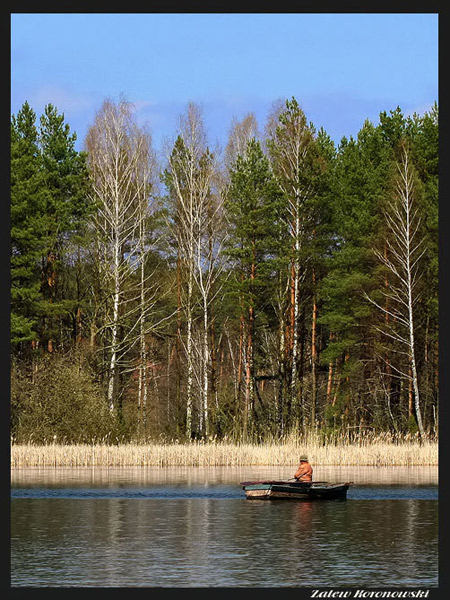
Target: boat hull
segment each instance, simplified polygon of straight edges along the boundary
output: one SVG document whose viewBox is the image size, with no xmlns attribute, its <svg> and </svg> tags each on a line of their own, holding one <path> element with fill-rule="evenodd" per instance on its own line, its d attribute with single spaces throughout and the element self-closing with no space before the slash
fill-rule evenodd
<svg viewBox="0 0 450 600">
<path fill-rule="evenodd" d="M 314 484 L 288 483 L 275 482 L 273 483 L 248 483 L 243 486 L 244 491 L 248 499 L 270 500 L 281 499 L 308 500 L 346 499 L 347 493 L 350 483 L 338 484 Z"/>
</svg>

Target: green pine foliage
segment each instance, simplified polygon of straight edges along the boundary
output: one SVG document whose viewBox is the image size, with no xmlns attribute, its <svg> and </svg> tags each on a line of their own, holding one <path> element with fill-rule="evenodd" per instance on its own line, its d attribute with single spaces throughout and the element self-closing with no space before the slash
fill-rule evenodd
<svg viewBox="0 0 450 600">
<path fill-rule="evenodd" d="M 351 364 L 355 365 L 362 352 L 362 341 L 367 333 L 366 327 L 371 311 L 364 300 L 363 293 L 370 286 L 374 264 L 371 248 L 377 221 L 377 203 L 381 178 L 380 158 L 374 150 L 376 133 L 374 128 L 367 121 L 357 140 L 344 138 L 339 147 L 334 169 L 334 196 L 331 208 L 332 238 L 327 260 L 326 275 L 322 282 L 320 292 L 324 309 L 319 321 L 328 327 L 333 336 L 333 340 L 322 354 L 322 360 L 325 364 L 331 360 L 341 359 L 347 363 L 350 357 L 355 359 Z"/>
<path fill-rule="evenodd" d="M 254 139 L 249 139 L 244 156 L 238 156 L 232 169 L 225 207 L 230 232 L 225 250 L 229 263 L 229 274 L 224 291 L 235 319 L 239 319 L 241 314 L 245 323 L 246 339 L 251 336 L 252 352 L 252 378 L 272 372 L 271 361 L 267 351 L 267 332 L 273 329 L 276 320 L 274 308 L 274 297 L 280 265 L 283 261 L 283 254 L 279 252 L 283 237 L 283 223 L 279 215 L 282 209 L 281 196 L 269 166 L 269 162 L 262 150 L 260 143 Z"/>
<path fill-rule="evenodd" d="M 439 409 L 438 202 L 439 187 L 438 104 L 423 115 L 404 116 L 400 107 L 380 113 L 378 124 L 366 120 L 355 137 L 343 137 L 337 147 L 323 128 L 315 130 L 295 98 L 290 98 L 272 119 L 265 144 L 252 138 L 210 178 L 206 213 L 193 224 L 200 269 L 217 271 L 207 302 L 208 344 L 204 344 L 204 306 L 198 286 L 188 292 L 188 217 L 180 203 L 189 185 L 194 207 L 202 176 L 219 161 L 204 146 L 194 162 L 181 136 L 175 141 L 169 165 L 159 164 L 161 189 L 151 188 L 153 208 L 146 221 L 145 245 L 152 248 L 145 261 L 146 293 L 153 303 L 150 318 L 159 324 L 126 349 L 126 363 L 117 382 L 117 393 L 124 411 L 120 424 L 109 412 L 106 398 L 107 330 L 110 324 L 108 289 L 97 258 L 103 247 L 90 223 L 99 207 L 94 206 L 86 165 L 88 154 L 75 150 L 76 136 L 53 104 L 47 105 L 39 120 L 27 102 L 11 120 L 11 271 L 12 433 L 18 439 L 85 441 L 98 437 L 184 439 L 187 391 L 186 326 L 184 315 L 192 317 L 191 396 L 194 431 L 204 409 L 204 364 L 208 374 L 208 432 L 209 437 L 261 441 L 272 436 L 319 430 L 326 436 L 369 431 L 416 434 L 417 426 L 412 389 L 407 376 L 408 360 L 397 340 L 383 336 L 383 330 L 397 331 L 379 308 L 386 306 L 396 280 L 378 257 L 388 251 L 386 217 L 403 146 L 409 148 L 420 237 L 424 248 L 414 310 L 418 378 L 423 425 L 428 435 L 436 435 Z M 120 352 L 127 336 L 139 328 L 137 307 L 142 299 L 126 288 L 118 332 Z M 293 369 L 293 275 L 298 275 L 297 370 Z M 137 282 L 141 274 L 138 257 L 129 255 L 130 281 Z M 146 421 L 142 420 L 144 396 Z"/>
<path fill-rule="evenodd" d="M 40 119 L 39 143 L 43 177 L 44 203 L 43 225 L 45 230 L 45 253 L 41 258 L 42 272 L 41 279 L 43 300 L 40 305 L 43 318 L 43 326 L 41 337 L 49 339 L 58 337 L 58 330 L 61 326 L 61 320 L 68 320 L 70 310 L 74 311 L 78 298 L 71 298 L 63 293 L 71 276 L 67 268 L 67 262 L 74 259 L 68 252 L 73 251 L 72 244 L 74 237 L 80 234 L 90 210 L 87 199 L 87 189 L 88 181 L 84 154 L 75 150 L 76 133 L 71 134 L 69 125 L 64 123 L 64 115 L 59 115 L 55 107 L 49 103 Z"/>
<path fill-rule="evenodd" d="M 36 126 L 36 114 L 26 102 L 20 111 L 12 118 L 11 131 L 11 298 L 11 342 L 15 347 L 36 338 L 39 318 L 40 282 L 38 267 L 39 258 L 45 245 L 44 237 L 45 231 L 43 221 L 45 188 L 38 144 L 38 134 Z"/>
<path fill-rule="evenodd" d="M 248 144 L 245 157 L 239 156 L 231 173 L 231 181 L 226 206 L 227 214 L 231 232 L 227 248 L 227 255 L 232 259 L 234 288 L 242 298 L 247 309 L 250 305 L 263 307 L 270 294 L 267 293 L 274 275 L 277 257 L 275 253 L 278 245 L 280 225 L 279 213 L 280 207 L 280 195 L 269 167 L 269 162 L 263 153 L 259 142 L 251 138 Z"/>
<path fill-rule="evenodd" d="M 74 257 L 69 254 L 74 237 L 80 234 L 90 210 L 87 201 L 87 174 L 85 166 L 85 154 L 75 151 L 76 134 L 70 134 L 70 126 L 64 123 L 64 115 L 58 115 L 55 107 L 48 105 L 40 120 L 40 128 L 36 127 L 36 115 L 26 102 L 17 115 L 12 117 L 11 142 L 11 231 L 12 236 L 11 257 L 12 334 L 11 341 L 15 349 L 24 351 L 24 342 L 37 341 L 44 343 L 51 337 L 58 337 L 61 327 L 60 319 L 67 317 L 76 300 L 67 296 L 68 263 L 74 263 Z"/>
</svg>

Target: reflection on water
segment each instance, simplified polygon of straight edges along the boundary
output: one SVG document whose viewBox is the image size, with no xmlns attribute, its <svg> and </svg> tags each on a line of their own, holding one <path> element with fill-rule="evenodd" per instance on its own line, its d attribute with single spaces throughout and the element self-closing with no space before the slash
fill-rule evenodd
<svg viewBox="0 0 450 600">
<path fill-rule="evenodd" d="M 241 481 L 268 479 L 286 479 L 293 476 L 296 468 L 276 467 L 252 467 L 105 467 L 45 468 L 33 467 L 11 470 L 11 485 L 43 485 L 47 486 L 62 485 L 91 485 L 95 486 L 122 485 L 144 486 L 153 485 L 202 485 L 235 484 Z M 409 485 L 424 484 L 438 485 L 438 468 L 434 466 L 424 467 L 327 467 L 319 466 L 314 468 L 314 480 L 331 482 L 352 481 L 356 484 L 405 484 Z"/>
<path fill-rule="evenodd" d="M 436 490 L 437 470 L 427 474 L 405 470 L 395 472 L 392 488 L 409 489 L 408 494 L 394 499 L 369 494 L 387 484 L 379 470 L 343 472 L 334 477 L 332 471 L 319 473 L 322 480 L 355 480 L 355 491 L 366 491 L 357 500 L 313 502 L 270 502 L 246 500 L 237 484 L 241 480 L 288 477 L 287 469 L 157 469 L 97 469 L 25 470 L 12 472 L 12 586 L 90 586 L 249 587 L 316 586 L 437 587 L 437 502 L 423 495 L 421 488 Z M 127 489 L 170 489 L 175 487 L 186 496 L 173 498 L 114 497 L 114 490 L 125 493 Z M 79 498 L 15 497 L 14 493 L 34 487 L 38 490 L 56 488 L 78 489 Z M 219 490 L 215 497 L 188 497 L 191 489 Z M 89 497 L 82 491 L 110 489 L 110 497 Z M 234 497 L 224 495 L 219 491 L 236 488 L 240 492 Z"/>
</svg>

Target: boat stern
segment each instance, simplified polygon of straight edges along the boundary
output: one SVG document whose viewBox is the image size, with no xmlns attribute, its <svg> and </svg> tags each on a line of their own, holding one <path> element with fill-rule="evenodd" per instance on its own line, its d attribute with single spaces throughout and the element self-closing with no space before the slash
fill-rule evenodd
<svg viewBox="0 0 450 600">
<path fill-rule="evenodd" d="M 248 485 L 244 485 L 243 489 L 248 499 L 265 499 L 269 498 L 271 490 L 271 484 L 253 484 Z"/>
</svg>

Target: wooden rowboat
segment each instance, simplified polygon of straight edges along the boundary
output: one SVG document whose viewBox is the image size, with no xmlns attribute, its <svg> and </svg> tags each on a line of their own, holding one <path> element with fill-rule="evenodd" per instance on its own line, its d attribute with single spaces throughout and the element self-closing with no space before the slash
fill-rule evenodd
<svg viewBox="0 0 450 600">
<path fill-rule="evenodd" d="M 247 498 L 250 499 L 292 499 L 311 500 L 334 499 L 346 499 L 347 491 L 352 482 L 330 484 L 326 482 L 314 482 L 308 483 L 293 481 L 255 481 L 253 482 L 241 482 Z"/>
</svg>

